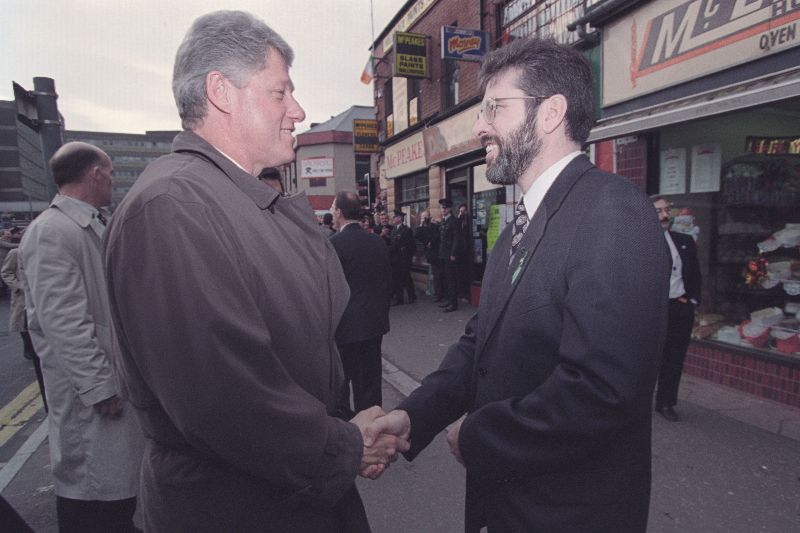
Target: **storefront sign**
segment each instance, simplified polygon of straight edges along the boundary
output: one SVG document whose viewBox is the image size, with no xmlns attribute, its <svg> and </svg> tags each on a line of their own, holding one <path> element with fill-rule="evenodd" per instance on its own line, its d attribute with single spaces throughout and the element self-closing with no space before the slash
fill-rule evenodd
<svg viewBox="0 0 800 533">
<path fill-rule="evenodd" d="M 418 0 L 411 6 L 384 39 L 382 43 L 383 53 L 386 54 L 392 47 L 394 43 L 394 36 L 396 32 L 402 32 L 410 28 L 437 0 Z"/>
<path fill-rule="evenodd" d="M 678 148 L 674 149 L 662 150 L 660 156 L 660 179 L 659 194 L 667 195 L 674 194 L 681 194 L 685 193 L 686 172 L 686 148 Z"/>
<path fill-rule="evenodd" d="M 800 0 L 684 0 L 680 2 L 650 2 L 630 15 L 620 19 L 603 29 L 603 105 L 608 106 L 740 64 L 782 51 L 800 44 Z"/>
<path fill-rule="evenodd" d="M 442 59 L 466 60 L 473 61 L 481 61 L 487 52 L 488 42 L 488 34 L 479 30 L 468 29 L 455 27 L 443 26 L 441 30 L 441 55 Z"/>
<path fill-rule="evenodd" d="M 391 179 L 401 176 L 426 168 L 425 146 L 423 140 L 422 132 L 419 132 L 406 139 L 385 149 L 386 177 Z"/>
<path fill-rule="evenodd" d="M 717 143 L 710 144 L 696 145 L 692 147 L 691 171 L 690 182 L 690 192 L 694 193 L 711 192 L 717 192 L 720 188 L 721 156 L 721 145 Z"/>
<path fill-rule="evenodd" d="M 395 39 L 394 66 L 394 76 L 412 78 L 428 78 L 427 43 L 427 36 L 423 34 L 400 32 L 395 32 Z"/>
<path fill-rule="evenodd" d="M 378 142 L 378 128 L 377 121 L 373 119 L 353 119 L 353 148 L 354 152 L 371 153 L 378 153 L 380 149 Z"/>
<path fill-rule="evenodd" d="M 481 144 L 478 138 L 472 134 L 472 130 L 477 118 L 479 105 L 476 105 L 424 130 L 425 147 L 428 164 L 433 164 L 480 149 Z"/>
<path fill-rule="evenodd" d="M 311 157 L 313 158 L 302 159 L 300 162 L 300 178 L 325 178 L 334 177 L 334 159 L 331 157 Z"/>
</svg>

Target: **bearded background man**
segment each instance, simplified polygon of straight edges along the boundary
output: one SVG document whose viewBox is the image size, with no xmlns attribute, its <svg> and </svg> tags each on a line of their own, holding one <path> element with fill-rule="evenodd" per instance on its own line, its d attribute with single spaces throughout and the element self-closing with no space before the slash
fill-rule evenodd
<svg viewBox="0 0 800 533">
<path fill-rule="evenodd" d="M 452 453 L 467 469 L 466 531 L 476 532 L 486 525 L 489 532 L 523 531 L 646 532 L 650 485 L 651 400 L 665 334 L 669 255 L 649 199 L 626 179 L 598 170 L 580 150 L 593 124 L 593 86 L 590 66 L 578 51 L 546 40 L 520 39 L 489 54 L 482 67 L 483 110 L 473 129 L 486 149 L 487 178 L 495 184 L 518 184 L 524 192 L 513 223 L 505 228 L 493 249 L 485 272 L 479 309 L 439 367 L 398 408 L 368 427 L 368 435 L 409 432 L 412 446 L 406 457 L 413 460 L 448 424 L 454 424 L 447 437 Z"/>
</svg>

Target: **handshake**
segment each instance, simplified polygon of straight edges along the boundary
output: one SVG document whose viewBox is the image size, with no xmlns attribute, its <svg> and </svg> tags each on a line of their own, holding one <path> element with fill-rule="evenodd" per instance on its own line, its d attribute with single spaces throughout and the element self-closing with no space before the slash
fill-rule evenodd
<svg viewBox="0 0 800 533">
<path fill-rule="evenodd" d="M 363 452 L 359 474 L 364 478 L 377 479 L 397 458 L 398 453 L 406 452 L 410 447 L 409 439 L 410 433 L 410 420 L 406 412 L 402 410 L 394 410 L 387 414 L 378 406 L 374 406 L 358 413 L 350 422 L 356 425 L 360 430 L 364 444 Z"/>
</svg>

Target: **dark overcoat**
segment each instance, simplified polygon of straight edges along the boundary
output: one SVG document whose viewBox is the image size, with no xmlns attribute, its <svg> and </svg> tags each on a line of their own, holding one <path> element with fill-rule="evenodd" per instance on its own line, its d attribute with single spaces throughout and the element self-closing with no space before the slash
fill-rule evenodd
<svg viewBox="0 0 800 533">
<path fill-rule="evenodd" d="M 461 339 L 451 347 L 442 363 L 400 407 L 410 414 L 412 432 L 409 459 L 415 456 L 444 428 L 467 412 L 460 431 L 459 447 L 467 468 L 466 530 L 472 532 L 487 524 L 490 532 L 529 531 L 554 532 L 645 532 L 647 523 L 650 487 L 651 397 L 659 367 L 665 333 L 669 272 L 669 254 L 651 202 L 627 180 L 598 170 L 582 155 L 572 160 L 556 179 L 533 218 L 516 253 L 509 264 L 511 225 L 507 226 L 493 248 L 485 274 L 480 305 Z"/>
<path fill-rule="evenodd" d="M 196 134 L 184 131 L 174 139 L 173 152 L 150 164 L 123 200 L 108 230 L 105 255 L 112 313 L 121 349 L 115 357 L 125 392 L 135 406 L 148 443 L 142 470 L 141 502 L 146 531 L 229 531 L 324 532 L 367 530 L 366 518 L 354 485 L 362 454 L 362 439 L 356 426 L 333 416 L 343 376 L 333 335 L 350 293 L 332 245 L 320 230 L 305 196 L 284 197 L 236 166 Z"/>
</svg>

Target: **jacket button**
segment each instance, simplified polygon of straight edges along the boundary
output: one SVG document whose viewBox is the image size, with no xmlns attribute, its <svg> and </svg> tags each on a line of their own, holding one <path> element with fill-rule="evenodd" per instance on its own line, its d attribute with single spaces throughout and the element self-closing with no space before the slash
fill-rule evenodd
<svg viewBox="0 0 800 533">
<path fill-rule="evenodd" d="M 478 373 L 480 376 L 485 378 L 487 374 L 487 370 L 483 367 L 479 367 L 478 372 Z"/>
</svg>

